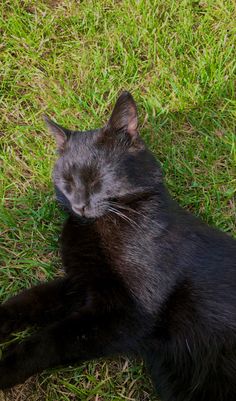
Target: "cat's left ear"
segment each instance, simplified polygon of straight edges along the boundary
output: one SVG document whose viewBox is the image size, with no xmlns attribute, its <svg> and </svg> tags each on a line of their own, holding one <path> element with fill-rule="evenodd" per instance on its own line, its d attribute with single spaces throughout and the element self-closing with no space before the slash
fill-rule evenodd
<svg viewBox="0 0 236 401">
<path fill-rule="evenodd" d="M 50 132 L 54 135 L 57 145 L 59 153 L 62 153 L 64 149 L 66 143 L 69 138 L 71 131 L 59 125 L 49 118 L 48 116 L 44 115 L 43 117 L 46 124 L 49 129 Z"/>
<path fill-rule="evenodd" d="M 136 104 L 132 96 L 129 92 L 122 92 L 117 101 L 114 108 L 111 116 L 107 125 L 107 127 L 114 131 L 125 132 L 129 134 L 132 139 L 136 139 L 138 136 L 138 122 L 137 109 Z"/>
</svg>

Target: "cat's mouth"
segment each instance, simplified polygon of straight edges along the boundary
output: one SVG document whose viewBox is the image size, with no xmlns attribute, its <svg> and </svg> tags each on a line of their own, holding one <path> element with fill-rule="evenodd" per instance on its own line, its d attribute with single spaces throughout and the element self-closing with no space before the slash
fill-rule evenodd
<svg viewBox="0 0 236 401">
<path fill-rule="evenodd" d="M 79 216 L 81 218 L 86 218 L 84 219 L 91 217 L 87 214 L 89 213 L 84 209 L 86 208 L 79 208 L 76 206 L 72 206 L 72 211 L 73 211 L 75 215 Z"/>
<path fill-rule="evenodd" d="M 93 222 L 95 221 L 97 217 L 91 216 L 89 214 L 89 216 L 84 213 L 83 214 L 79 213 L 78 212 L 77 210 L 72 207 L 71 208 L 72 213 L 76 218 L 77 219 L 78 219 L 80 223 L 84 224 L 88 224 Z"/>
<path fill-rule="evenodd" d="M 87 217 L 85 216 L 86 212 L 86 208 L 87 207 L 83 206 L 72 205 L 72 209 L 74 213 L 80 215 L 82 217 Z"/>
</svg>

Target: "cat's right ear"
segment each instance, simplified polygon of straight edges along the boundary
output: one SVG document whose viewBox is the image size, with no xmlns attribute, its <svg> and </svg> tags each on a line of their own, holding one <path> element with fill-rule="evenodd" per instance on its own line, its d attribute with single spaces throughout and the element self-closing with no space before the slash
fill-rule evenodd
<svg viewBox="0 0 236 401">
<path fill-rule="evenodd" d="M 66 143 L 71 133 L 69 130 L 59 125 L 52 120 L 46 115 L 43 116 L 43 117 L 46 124 L 50 132 L 54 135 L 59 153 L 62 153 L 64 149 Z"/>
<path fill-rule="evenodd" d="M 116 102 L 111 116 L 108 122 L 107 126 L 113 130 L 111 131 L 115 131 L 126 132 L 130 136 L 133 141 L 138 137 L 138 124 L 137 109 L 136 104 L 132 96 L 129 92 L 125 91 L 121 93 L 121 94 Z"/>
</svg>

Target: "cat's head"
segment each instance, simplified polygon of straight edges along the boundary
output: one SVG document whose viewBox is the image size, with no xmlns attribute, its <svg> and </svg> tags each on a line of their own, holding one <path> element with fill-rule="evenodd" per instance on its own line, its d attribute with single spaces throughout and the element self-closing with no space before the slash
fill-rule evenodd
<svg viewBox="0 0 236 401">
<path fill-rule="evenodd" d="M 90 218 L 98 218 L 110 212 L 116 203 L 125 204 L 130 203 L 135 199 L 142 198 L 155 190 L 156 186 L 161 180 L 161 171 L 154 157 L 147 149 L 138 132 L 138 122 L 136 105 L 130 93 L 124 91 L 117 101 L 108 123 L 103 128 L 89 131 L 71 131 L 60 126 L 45 116 L 45 121 L 55 137 L 60 157 L 55 164 L 53 175 L 58 200 L 67 208 L 79 216 Z"/>
</svg>

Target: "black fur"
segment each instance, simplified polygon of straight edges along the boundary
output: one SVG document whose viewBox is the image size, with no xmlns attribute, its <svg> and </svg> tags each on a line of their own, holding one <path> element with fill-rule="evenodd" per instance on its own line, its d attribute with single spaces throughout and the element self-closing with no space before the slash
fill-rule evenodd
<svg viewBox="0 0 236 401">
<path fill-rule="evenodd" d="M 35 324 L 39 327 L 37 332 L 22 342 L 7 349 L 0 363 L 0 388 L 6 388 L 22 382 L 30 376 L 47 368 L 120 354 L 139 355 L 145 360 L 161 401 L 236 401 L 236 241 L 227 235 L 207 225 L 181 208 L 173 201 L 163 183 L 160 166 L 138 135 L 136 106 L 130 94 L 125 92 L 119 98 L 108 124 L 102 129 L 86 132 L 71 132 L 46 119 L 57 140 L 60 156 L 54 168 L 54 178 L 58 199 L 70 213 L 63 229 L 61 241 L 62 260 L 65 271 L 65 277 L 29 289 L 10 299 L 0 306 L 0 335 L 2 340 L 12 332 Z"/>
</svg>

